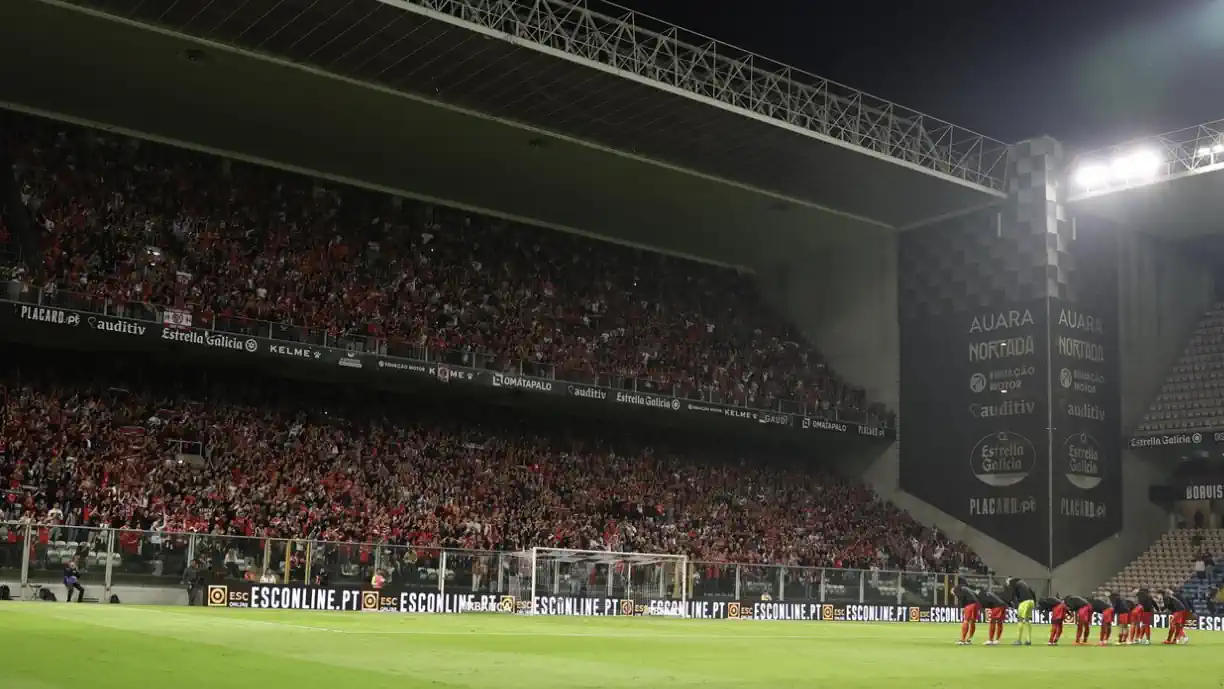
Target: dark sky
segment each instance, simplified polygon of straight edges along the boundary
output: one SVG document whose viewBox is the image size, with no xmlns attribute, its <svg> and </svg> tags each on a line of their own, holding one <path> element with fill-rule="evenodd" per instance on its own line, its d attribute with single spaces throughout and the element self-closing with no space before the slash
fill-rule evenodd
<svg viewBox="0 0 1224 689">
<path fill-rule="evenodd" d="M 776 0 L 620 0 L 622 4 L 698 32 L 999 139 L 1013 141 L 1044 133 L 1061 139 L 1073 149 L 1107 144 L 1224 118 L 1224 0 Z"/>
</svg>

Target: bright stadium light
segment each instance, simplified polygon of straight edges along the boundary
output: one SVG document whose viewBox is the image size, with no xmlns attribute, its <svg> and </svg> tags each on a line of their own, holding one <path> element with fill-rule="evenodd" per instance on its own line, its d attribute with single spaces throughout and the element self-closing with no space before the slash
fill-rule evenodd
<svg viewBox="0 0 1224 689">
<path fill-rule="evenodd" d="M 1139 151 L 1116 158 L 1111 165 L 1110 169 L 1111 175 L 1115 180 L 1122 181 L 1141 179 L 1149 179 L 1155 176 L 1159 171 L 1161 160 L 1157 154 L 1151 151 Z"/>
<path fill-rule="evenodd" d="M 1082 165 L 1077 171 L 1075 175 L 1075 181 L 1080 186 L 1088 189 L 1098 187 L 1104 184 L 1109 176 L 1109 169 L 1104 165 L 1096 163 Z"/>
<path fill-rule="evenodd" d="M 1078 168 L 1074 175 L 1074 180 L 1077 185 L 1086 189 L 1100 188 L 1112 184 L 1151 180 L 1159 174 L 1163 163 L 1162 157 L 1154 150 L 1142 149 L 1116 156 L 1106 162 L 1098 162 L 1086 163 Z M 1207 149 L 1207 154 L 1211 155 L 1211 149 Z"/>
</svg>

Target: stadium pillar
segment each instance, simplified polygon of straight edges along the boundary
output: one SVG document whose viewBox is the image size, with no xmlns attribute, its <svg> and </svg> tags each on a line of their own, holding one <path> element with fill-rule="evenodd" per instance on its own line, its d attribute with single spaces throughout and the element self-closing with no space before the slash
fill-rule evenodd
<svg viewBox="0 0 1224 689">
<path fill-rule="evenodd" d="M 1009 154 L 1009 197 L 1000 204 L 905 233 L 899 243 L 899 315 L 901 326 L 901 392 L 900 487 L 1022 556 L 1020 560 L 1050 571 L 1120 529 L 1121 465 L 1117 355 L 1117 235 L 1077 225 L 1066 212 L 1065 163 L 1061 145 L 1048 137 L 1018 143 Z"/>
</svg>

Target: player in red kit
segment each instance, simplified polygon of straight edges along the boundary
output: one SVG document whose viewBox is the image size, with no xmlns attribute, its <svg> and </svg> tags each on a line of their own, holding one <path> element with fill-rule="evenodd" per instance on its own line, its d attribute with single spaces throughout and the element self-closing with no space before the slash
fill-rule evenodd
<svg viewBox="0 0 1224 689">
<path fill-rule="evenodd" d="M 1046 597 L 1038 601 L 1038 607 L 1043 611 L 1050 613 L 1050 634 L 1048 644 L 1050 646 L 1056 646 L 1060 640 L 1063 630 L 1064 621 L 1068 613 L 1068 609 L 1065 603 L 1061 599 L 1050 597 Z"/>
<path fill-rule="evenodd" d="M 979 593 L 979 600 L 982 607 L 986 612 L 989 624 L 987 645 L 998 645 L 1003 633 L 1004 623 L 1009 605 L 998 595 L 989 591 Z"/>
<path fill-rule="evenodd" d="M 1165 590 L 1163 597 L 1164 605 L 1170 616 L 1169 630 L 1167 638 L 1163 643 L 1167 645 L 1176 644 L 1184 644 L 1188 642 L 1188 638 L 1185 633 L 1185 627 L 1190 619 L 1191 608 L 1185 601 L 1172 590 Z"/>
<path fill-rule="evenodd" d="M 1082 597 L 1073 595 L 1064 597 L 1063 601 L 1075 616 L 1077 635 L 1075 645 L 1086 645 L 1090 634 L 1093 609 L 1088 600 Z"/>
<path fill-rule="evenodd" d="M 1151 630 L 1155 607 L 1155 601 L 1149 590 L 1145 588 L 1139 588 L 1133 594 L 1136 602 L 1130 616 L 1132 627 L 1131 637 L 1132 643 L 1147 645 L 1151 643 Z"/>
<path fill-rule="evenodd" d="M 1115 592 L 1110 592 L 1109 595 L 1110 602 L 1115 614 L 1118 628 L 1118 643 L 1121 645 L 1126 645 L 1130 643 L 1130 631 L 1131 613 L 1135 605 L 1133 601 L 1122 597 Z"/>
<path fill-rule="evenodd" d="M 1094 613 L 1099 614 L 1101 619 L 1098 645 L 1104 646 L 1108 645 L 1109 640 L 1112 630 L 1115 612 L 1111 603 L 1106 599 L 1095 597 L 1088 599 Z"/>
<path fill-rule="evenodd" d="M 980 601 L 977 593 L 962 579 L 953 590 L 953 594 L 963 609 L 963 616 L 961 636 L 958 645 L 971 645 L 976 628 L 976 622 L 981 609 Z"/>
</svg>

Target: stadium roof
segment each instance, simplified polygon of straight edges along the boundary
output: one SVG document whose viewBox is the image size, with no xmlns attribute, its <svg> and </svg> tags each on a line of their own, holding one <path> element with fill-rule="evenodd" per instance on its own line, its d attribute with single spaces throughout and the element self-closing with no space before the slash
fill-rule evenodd
<svg viewBox="0 0 1224 689">
<path fill-rule="evenodd" d="M 752 233 L 766 231 L 801 242 L 821 234 L 903 227 L 1002 198 L 1007 146 L 997 141 L 619 8 L 599 12 L 552 0 L 13 0 L 0 3 L 0 81 L 7 103 L 227 150 L 509 215 L 671 249 L 699 245 L 710 258 L 736 263 Z"/>
<path fill-rule="evenodd" d="M 1087 212 L 1140 228 L 1157 235 L 1175 238 L 1206 236 L 1220 234 L 1220 218 L 1224 216 L 1224 194 L 1219 193 L 1224 177 L 1224 121 L 1215 121 L 1153 137 L 1143 138 L 1076 156 L 1070 171 L 1071 192 L 1070 203 L 1077 212 Z"/>
</svg>

